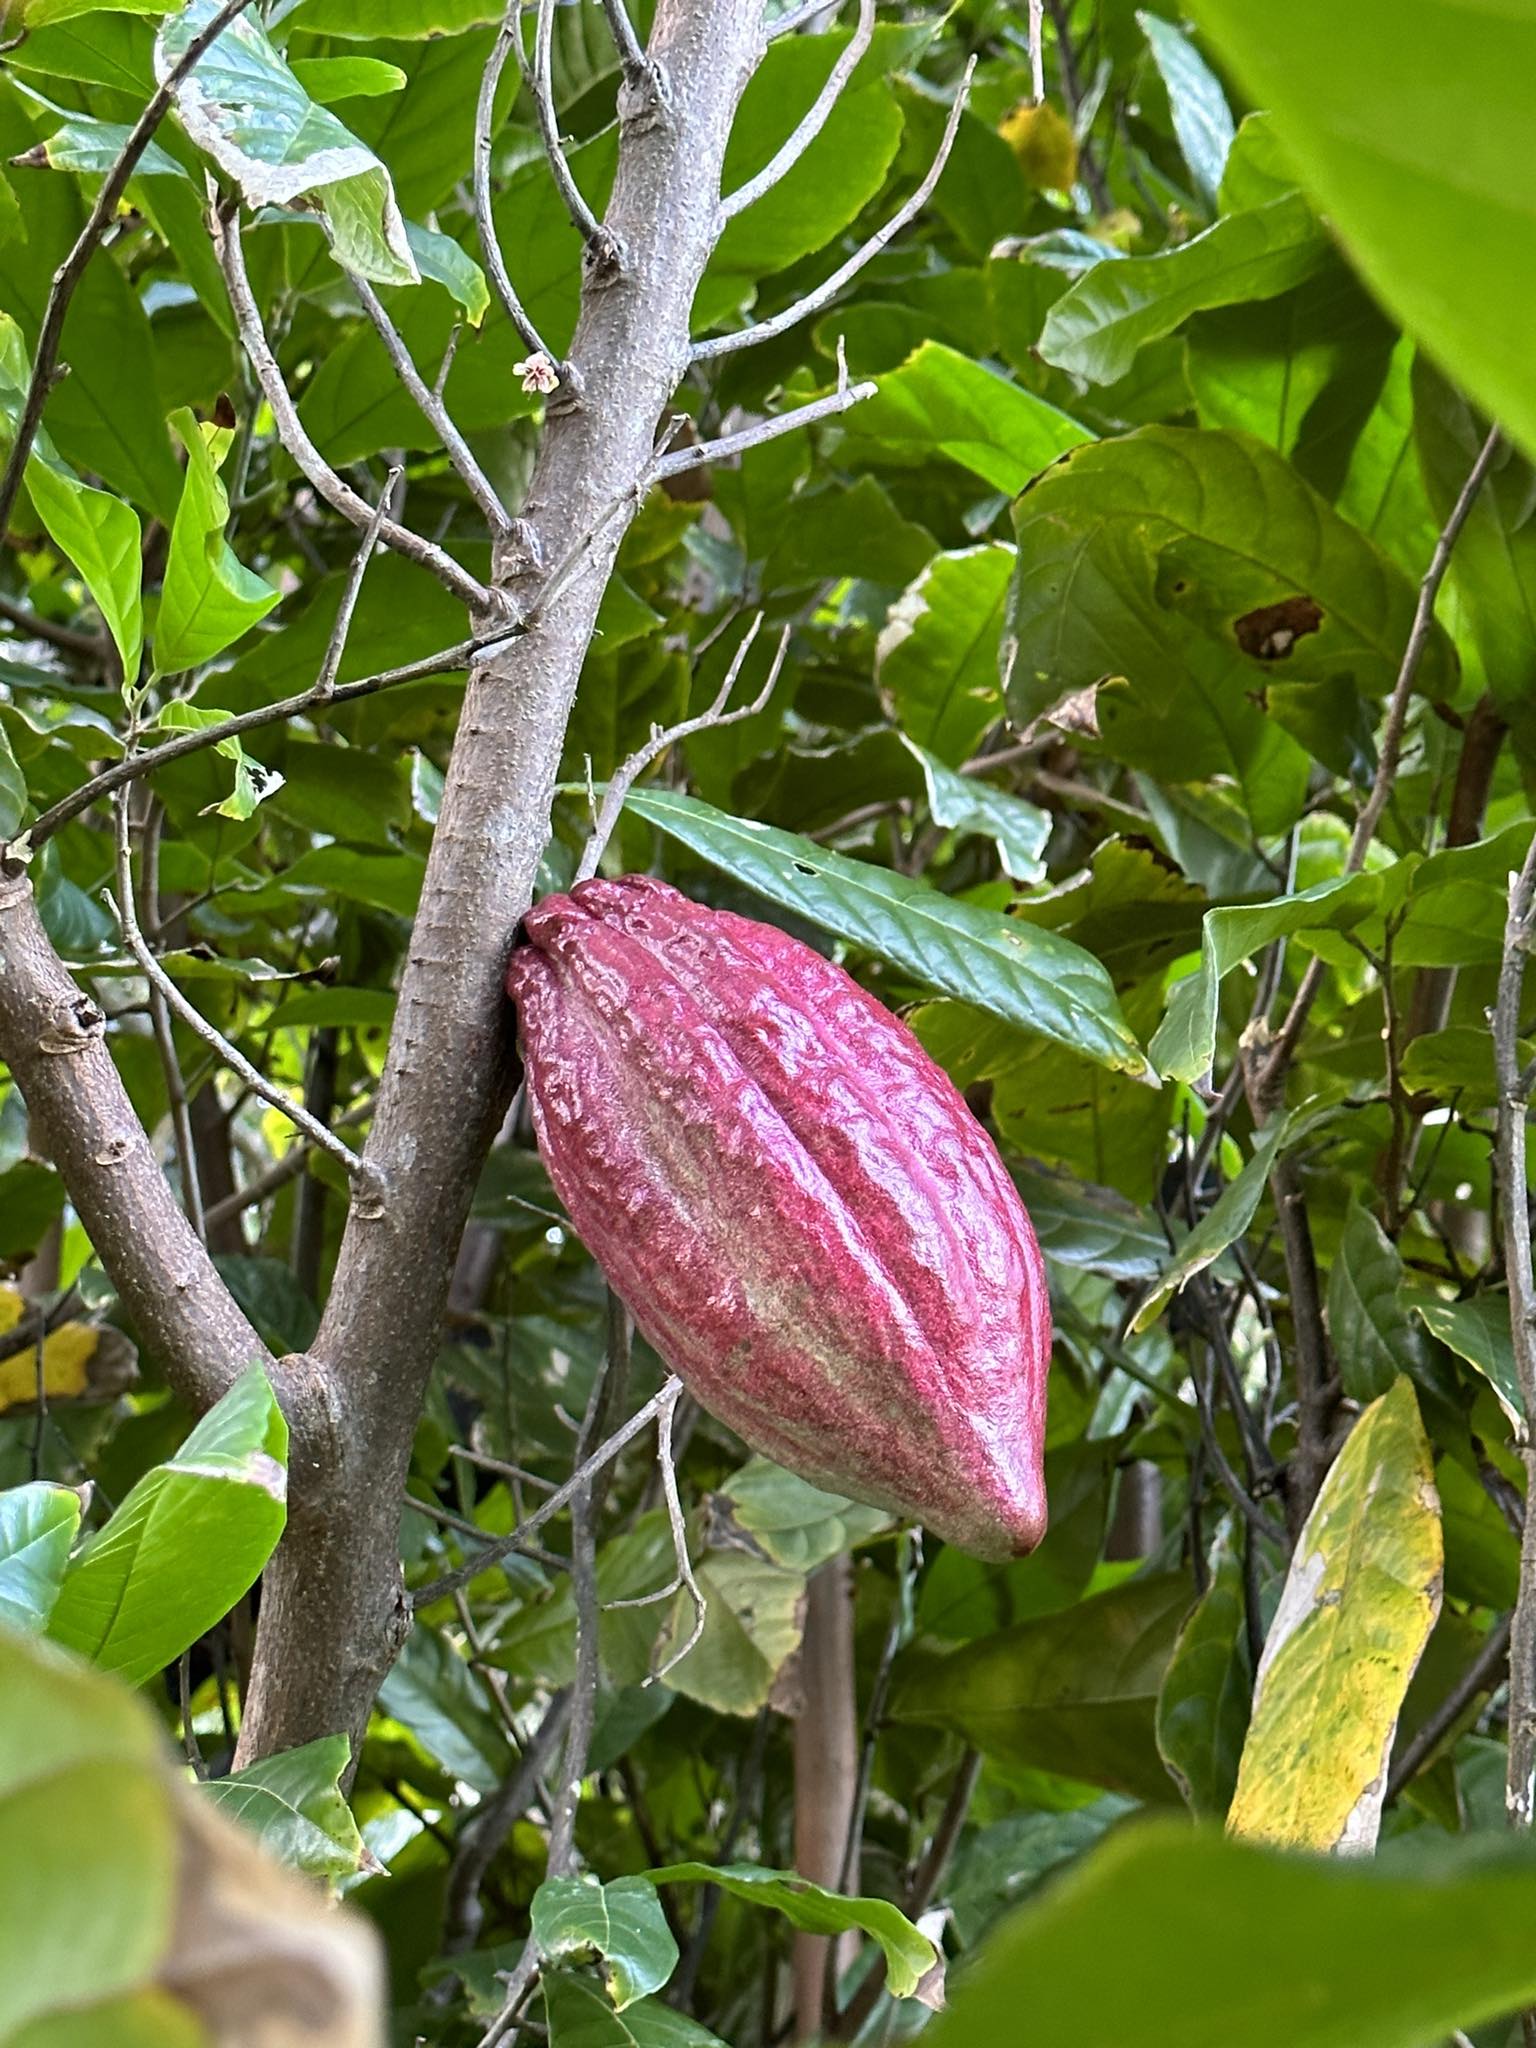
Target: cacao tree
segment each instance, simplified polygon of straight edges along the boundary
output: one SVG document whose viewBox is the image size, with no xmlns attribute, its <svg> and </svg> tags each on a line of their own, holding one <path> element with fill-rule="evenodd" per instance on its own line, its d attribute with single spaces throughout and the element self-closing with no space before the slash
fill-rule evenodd
<svg viewBox="0 0 1536 2048">
<path fill-rule="evenodd" d="M 1402 2044 L 1531 2038 L 1536 1558 L 1523 1556 L 1536 1354 L 1529 1198 L 1536 413 L 1528 383 L 1535 18 L 1442 6 L 963 0 L 958 9 L 734 0 L 16 0 L 0 63 L 0 1757 L 0 2043 L 238 2041 L 257 2014 L 292 2040 L 759 2048 L 783 2040 L 1087 2041 Z"/>
</svg>

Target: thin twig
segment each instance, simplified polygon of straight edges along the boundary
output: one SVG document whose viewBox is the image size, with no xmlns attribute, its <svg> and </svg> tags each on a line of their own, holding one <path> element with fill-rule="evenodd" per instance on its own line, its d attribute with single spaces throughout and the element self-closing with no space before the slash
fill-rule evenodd
<svg viewBox="0 0 1536 2048">
<path fill-rule="evenodd" d="M 373 524 L 376 510 L 327 463 L 305 429 L 269 341 L 246 271 L 239 219 L 215 205 L 210 214 L 210 232 L 224 275 L 241 342 L 270 408 L 281 445 L 324 501 L 365 533 Z M 386 517 L 379 527 L 379 536 L 388 547 L 427 570 L 480 621 L 493 617 L 505 602 L 435 543 Z"/>
<path fill-rule="evenodd" d="M 876 395 L 878 386 L 868 379 L 852 386 L 842 379 L 835 391 L 786 413 L 771 416 L 731 434 L 693 444 L 652 462 L 649 481 L 658 482 L 712 463 L 729 460 L 795 430 L 838 415 Z"/>
<path fill-rule="evenodd" d="M 938 151 L 925 177 L 905 204 L 819 286 L 781 312 L 751 326 L 696 342 L 692 351 L 694 361 L 710 360 L 767 341 L 791 329 L 821 310 L 912 221 L 928 201 L 947 162 L 967 101 L 977 59 L 969 60 L 948 117 Z"/>
<path fill-rule="evenodd" d="M 1043 12 L 1044 0 L 1029 0 L 1028 13 L 1032 95 L 1035 106 L 1041 105 L 1044 100 L 1043 39 Z"/>
<path fill-rule="evenodd" d="M 603 231 L 576 184 L 564 152 L 554 100 L 552 78 L 552 43 L 554 0 L 537 0 L 534 59 L 530 82 L 539 128 L 555 185 L 570 216 L 586 244 L 598 240 Z"/>
<path fill-rule="evenodd" d="M 1536 1422 L 1536 1275 L 1533 1264 L 1527 1161 L 1528 1092 L 1522 1092 L 1518 1026 L 1527 965 L 1536 926 L 1536 843 L 1534 839 L 1518 876 L 1512 877 L 1496 1001 L 1491 1021 L 1499 1095 L 1497 1113 L 1497 1182 L 1502 1214 L 1505 1273 L 1509 1289 L 1511 1334 L 1525 1420 L 1517 1433 L 1526 1470 L 1526 1506 L 1518 1594 L 1512 1622 L 1506 1804 L 1512 1825 L 1531 1828 L 1536 1807 L 1536 1447 L 1531 1434 Z"/>
<path fill-rule="evenodd" d="M 513 636 L 505 632 L 478 639 L 468 639 L 402 666 L 323 691 L 318 681 L 294 696 L 233 715 L 213 726 L 179 733 L 157 746 L 127 754 L 44 812 L 12 845 L 34 849 L 104 796 L 179 759 L 242 734 L 303 715 L 321 703 L 342 704 L 403 683 L 468 667 L 477 656 Z"/>
<path fill-rule="evenodd" d="M 437 434 L 453 468 L 466 487 L 493 533 L 504 531 L 509 519 L 500 499 L 451 416 L 443 399 L 441 384 L 429 386 L 418 369 L 402 337 L 372 286 L 359 275 L 351 274 L 355 290 L 400 379 L 425 420 Z"/>
<path fill-rule="evenodd" d="M 310 694 L 315 705 L 326 703 L 332 699 L 364 578 L 378 541 L 394 486 L 402 473 L 399 468 L 390 468 L 380 499 L 350 566 L 320 669 Z"/>
<path fill-rule="evenodd" d="M 686 1522 L 678 1492 L 673 1446 L 673 1424 L 676 1406 L 683 1389 L 682 1381 L 672 1377 L 658 1395 L 658 1467 L 673 1542 L 676 1571 L 664 1587 L 644 1595 L 612 1601 L 609 1605 L 618 1609 L 653 1605 L 687 1589 L 694 1612 L 693 1627 L 685 1642 L 660 1664 L 649 1671 L 643 1683 L 648 1686 L 660 1680 L 687 1657 L 703 1634 L 707 1613 L 707 1601 L 696 1579 L 689 1554 Z"/>
<path fill-rule="evenodd" d="M 763 614 L 758 613 L 731 661 L 721 687 L 707 711 L 664 730 L 653 728 L 650 740 L 627 759 L 610 777 L 592 832 L 573 880 L 589 880 L 594 874 L 621 815 L 630 792 L 640 775 L 673 744 L 697 733 L 732 725 L 763 711 L 779 679 L 790 638 L 790 627 L 785 625 L 764 686 L 751 702 L 732 711 L 724 710 L 762 622 Z"/>
<path fill-rule="evenodd" d="M 550 355 L 537 328 L 525 311 L 509 276 L 494 220 L 490 180 L 495 96 L 509 56 L 520 43 L 521 0 L 510 0 L 481 79 L 475 114 L 473 153 L 473 208 L 485 266 L 498 299 L 511 325 L 532 353 Z"/>
<path fill-rule="evenodd" d="M 0 482 L 0 532 L 5 531 L 55 376 L 65 319 L 71 299 L 93 254 L 117 217 L 119 203 L 138 164 L 180 86 L 212 44 L 250 4 L 250 0 L 228 0 L 190 42 L 149 99 L 102 182 L 88 216 L 67 256 L 53 276 L 33 357 L 32 372 L 10 455 Z"/>
<path fill-rule="evenodd" d="M 129 841 L 126 798 L 120 792 L 115 800 L 118 856 L 116 893 L 103 891 L 106 901 L 115 909 L 126 945 L 153 988 L 160 990 L 170 1007 L 199 1039 L 213 1050 L 219 1062 L 238 1075 L 250 1089 L 275 1108 L 307 1136 L 312 1143 L 333 1155 L 358 1184 L 372 1186 L 373 1170 L 340 1139 L 272 1083 L 194 1007 L 156 959 L 141 933 L 133 901 L 131 854 Z"/>
<path fill-rule="evenodd" d="M 626 82 L 633 87 L 648 75 L 650 68 L 623 0 L 603 0 L 604 10 L 621 64 L 621 68 Z"/>
<path fill-rule="evenodd" d="M 207 1238 L 196 1146 L 192 1126 L 188 1091 L 176 1049 L 168 1004 L 161 990 L 152 981 L 148 992 L 151 1024 L 165 1082 L 184 1211 L 196 1236 L 206 1244 Z M 161 814 L 157 801 L 151 796 L 141 833 L 141 876 L 142 900 L 138 914 L 157 927 L 160 919 L 158 872 Z M 125 876 L 119 847 L 119 886 L 131 886 L 131 876 Z"/>
<path fill-rule="evenodd" d="M 104 663 L 109 657 L 110 641 L 103 635 L 93 634 L 46 619 L 0 594 L 0 618 L 30 637 L 42 640 L 67 653 Z"/>
<path fill-rule="evenodd" d="M 1500 431 L 1497 427 L 1488 434 L 1441 531 L 1420 586 L 1416 608 L 1387 713 L 1374 782 L 1357 820 L 1343 868 L 1345 876 L 1361 872 L 1396 782 L 1413 687 L 1431 634 L 1435 604 L 1456 544 L 1500 445 Z M 1319 955 L 1308 966 L 1265 1061 L 1266 1077 L 1285 1074 L 1327 969 Z"/>
<path fill-rule="evenodd" d="M 858 21 L 850 40 L 839 55 L 815 100 L 785 142 L 757 175 L 721 199 L 720 217 L 723 225 L 763 197 L 785 177 L 820 134 L 854 72 L 872 43 L 876 18 L 875 0 L 859 0 Z"/>
<path fill-rule="evenodd" d="M 413 1593 L 412 1606 L 419 1611 L 470 1583 L 501 1558 L 519 1548 L 534 1533 L 568 1505 L 587 1486 L 592 1478 L 651 1424 L 665 1395 L 660 1393 L 647 1402 L 589 1456 L 583 1467 L 507 1535 L 490 1540 L 462 1566 Z"/>
</svg>

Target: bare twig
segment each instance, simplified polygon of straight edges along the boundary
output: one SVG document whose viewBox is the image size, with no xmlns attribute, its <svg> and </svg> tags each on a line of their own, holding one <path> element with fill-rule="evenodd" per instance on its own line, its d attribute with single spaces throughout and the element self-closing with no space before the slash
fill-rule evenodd
<svg viewBox="0 0 1536 2048">
<path fill-rule="evenodd" d="M 1044 101 L 1043 41 L 1043 12 L 1044 0 L 1029 0 L 1028 12 L 1032 94 L 1035 105 L 1039 106 Z"/>
<path fill-rule="evenodd" d="M 148 995 L 151 1023 L 166 1088 L 184 1209 L 196 1236 L 207 1242 L 197 1151 L 192 1127 L 188 1091 L 175 1046 L 168 1004 L 161 990 L 152 981 Z M 161 819 L 158 805 L 151 795 L 141 834 L 144 913 L 154 925 L 159 921 L 158 851 Z M 131 877 L 124 874 L 122 844 L 119 848 L 119 884 L 131 886 Z M 127 833 L 127 803 L 123 803 L 119 829 Z"/>
<path fill-rule="evenodd" d="M 476 106 L 473 153 L 473 201 L 478 236 L 491 284 L 508 320 L 531 352 L 549 355 L 538 330 L 523 307 L 510 278 L 494 221 L 490 180 L 495 96 L 509 56 L 520 46 L 521 0 L 510 0 L 482 76 Z"/>
<path fill-rule="evenodd" d="M 270 408 L 280 443 L 322 499 L 364 533 L 373 525 L 376 510 L 327 463 L 307 433 L 266 334 L 246 270 L 238 219 L 216 205 L 210 213 L 210 231 L 224 274 L 241 341 Z M 439 545 L 386 517 L 378 527 L 378 535 L 389 548 L 423 567 L 468 608 L 478 624 L 495 617 L 506 601 L 468 572 Z"/>
<path fill-rule="evenodd" d="M 364 578 L 386 516 L 394 486 L 401 474 L 400 468 L 390 468 L 380 499 L 350 566 L 320 669 L 310 694 L 315 705 L 326 703 L 332 699 Z"/>
<path fill-rule="evenodd" d="M 1512 1620 L 1508 1730 L 1507 1809 L 1513 1826 L 1531 1828 L 1536 1807 L 1536 1445 L 1531 1436 L 1536 1420 L 1536 1278 L 1533 1263 L 1527 1164 L 1527 1129 L 1530 1110 L 1529 1087 L 1523 1087 L 1519 1046 L 1520 1013 L 1528 958 L 1536 929 L 1536 843 L 1534 839 L 1518 876 L 1512 876 L 1496 1002 L 1491 1021 L 1499 1093 L 1497 1113 L 1497 1166 L 1513 1348 L 1525 1419 L 1518 1433 L 1528 1481 L 1518 1594 Z"/>
<path fill-rule="evenodd" d="M 539 127 L 555 185 L 572 220 L 586 243 L 594 243 L 602 234 L 601 227 L 576 184 L 564 152 L 554 100 L 551 67 L 554 0 L 537 0 L 534 58 L 530 82 Z"/>
<path fill-rule="evenodd" d="M 493 534 L 504 530 L 509 519 L 500 499 L 448 411 L 442 392 L 447 379 L 441 368 L 437 382 L 430 387 L 420 373 L 402 337 L 376 293 L 364 278 L 352 273 L 353 286 L 398 375 L 421 414 L 437 434 L 455 472 L 468 490 Z M 453 347 L 462 327 L 455 325 Z M 451 368 L 451 355 L 445 353 L 445 363 Z"/>
<path fill-rule="evenodd" d="M 527 1741 L 513 1771 L 492 1794 L 480 1803 L 462 1824 L 456 1840 L 447 1882 L 445 1953 L 460 1954 L 474 1946 L 484 1918 L 479 1895 L 493 1861 L 519 1818 L 524 1814 L 538 1793 L 539 1781 L 564 1730 L 571 1700 L 568 1688 L 553 1694 L 536 1731 Z"/>
<path fill-rule="evenodd" d="M 621 815 L 630 792 L 640 775 L 673 744 L 694 734 L 734 724 L 759 713 L 766 706 L 779 679 L 790 639 L 790 627 L 784 628 L 766 680 L 758 695 L 749 703 L 730 712 L 725 709 L 749 651 L 762 624 L 762 613 L 758 613 L 731 661 L 720 689 L 707 711 L 664 730 L 653 728 L 650 740 L 626 760 L 610 777 L 592 832 L 575 875 L 576 882 L 592 878 Z"/>
<path fill-rule="evenodd" d="M 766 341 L 790 330 L 828 305 L 851 279 L 862 271 L 918 214 L 931 196 L 950 154 L 967 101 L 976 61 L 974 57 L 968 64 L 951 108 L 939 148 L 927 173 L 907 202 L 824 282 L 783 311 L 753 325 L 695 343 L 692 352 L 695 361 L 710 360 Z"/>
<path fill-rule="evenodd" d="M 872 380 L 849 385 L 843 377 L 834 391 L 789 412 L 770 416 L 734 433 L 694 444 L 653 461 L 649 479 L 655 483 L 712 463 L 729 460 L 792 431 L 841 414 L 876 394 L 878 387 Z"/>
<path fill-rule="evenodd" d="M 219 1061 L 240 1077 L 250 1089 L 274 1107 L 308 1137 L 311 1143 L 332 1154 L 359 1185 L 371 1184 L 371 1169 L 339 1138 L 271 1082 L 194 1007 L 154 956 L 141 932 L 133 901 L 131 851 L 129 842 L 126 798 L 120 793 L 114 802 L 117 815 L 117 890 L 102 892 L 116 912 L 125 942 L 147 979 L 187 1027 L 213 1050 Z"/>
<path fill-rule="evenodd" d="M 468 1584 L 504 1556 L 513 1553 L 587 1487 L 594 1475 L 606 1466 L 655 1419 L 665 1392 L 654 1396 L 601 1444 L 575 1473 L 532 1512 L 510 1534 L 490 1540 L 462 1566 L 414 1592 L 411 1605 L 419 1611 Z"/>
<path fill-rule="evenodd" d="M 0 595 L 0 618 L 31 638 L 42 640 L 64 652 L 103 663 L 109 659 L 110 642 L 104 635 L 88 633 L 47 619 Z"/>
<path fill-rule="evenodd" d="M 876 17 L 875 0 L 859 0 L 858 21 L 850 40 L 839 55 L 814 102 L 781 147 L 757 175 L 721 199 L 721 222 L 729 221 L 763 197 L 786 176 L 820 134 L 856 68 L 872 43 Z"/>
<path fill-rule="evenodd" d="M 235 714 L 213 726 L 183 732 L 157 746 L 129 754 L 42 813 L 14 844 L 34 849 L 102 797 L 181 758 L 247 732 L 304 715 L 319 704 L 343 704 L 402 683 L 467 667 L 479 653 L 504 641 L 509 635 L 499 633 L 484 640 L 467 639 L 427 657 L 345 684 L 322 689 L 319 681 L 292 697 Z"/>
<path fill-rule="evenodd" d="M 656 1683 L 686 1658 L 701 1637 L 707 1614 L 707 1601 L 697 1581 L 689 1555 L 686 1523 L 678 1491 L 672 1437 L 676 1405 L 683 1391 L 681 1380 L 670 1378 L 657 1397 L 658 1466 L 674 1549 L 676 1572 L 664 1586 L 650 1593 L 609 1602 L 613 1608 L 635 1608 L 657 1604 L 687 1589 L 695 1615 L 692 1629 L 684 1644 L 648 1673 L 644 1684 Z"/>
<path fill-rule="evenodd" d="M 1486 438 L 1439 536 L 1420 586 L 1416 607 L 1387 713 L 1374 783 L 1356 823 L 1343 869 L 1345 876 L 1361 872 L 1396 781 L 1413 688 L 1431 633 L 1435 604 L 1456 544 L 1500 445 L 1500 431 L 1496 428 Z M 1308 965 L 1265 1062 L 1266 1076 L 1285 1074 L 1327 969 L 1320 955 Z"/>
<path fill-rule="evenodd" d="M 0 480 L 0 533 L 5 530 L 37 433 L 48 394 L 53 385 L 65 319 L 71 299 L 93 254 L 117 217 L 118 206 L 126 187 L 179 87 L 211 45 L 247 7 L 251 0 L 227 0 L 202 30 L 197 33 L 146 104 L 99 189 L 84 225 L 65 259 L 54 273 L 33 357 L 33 367 L 9 459 Z"/>
<path fill-rule="evenodd" d="M 625 81 L 633 86 L 648 74 L 649 66 L 623 0 L 603 0 L 604 10 L 619 57 Z"/>
</svg>

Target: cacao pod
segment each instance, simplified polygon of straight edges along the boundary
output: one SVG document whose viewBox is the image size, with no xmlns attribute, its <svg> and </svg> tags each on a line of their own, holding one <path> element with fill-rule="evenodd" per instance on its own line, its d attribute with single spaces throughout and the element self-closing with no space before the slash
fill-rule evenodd
<svg viewBox="0 0 1536 2048">
<path fill-rule="evenodd" d="M 910 1031 L 838 967 L 775 927 L 694 903 L 658 879 L 588 880 L 530 910 L 506 980 L 518 1010 L 530 1105 L 541 1154 L 575 1227 L 642 1331 L 702 1405 L 754 1448 L 828 1490 L 914 1517 L 979 1557 L 1001 1558 L 1033 1549 L 1045 1527 L 1042 1451 L 1051 1326 L 1044 1267 L 1026 1211 L 988 1136 Z"/>
</svg>

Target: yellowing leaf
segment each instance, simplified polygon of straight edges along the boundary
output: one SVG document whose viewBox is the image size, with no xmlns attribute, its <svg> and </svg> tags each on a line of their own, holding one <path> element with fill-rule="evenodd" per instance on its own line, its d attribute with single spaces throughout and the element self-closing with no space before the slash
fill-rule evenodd
<svg viewBox="0 0 1536 2048">
<path fill-rule="evenodd" d="M 1036 105 L 1021 102 L 1000 123 L 999 132 L 1013 149 L 1029 183 L 1041 190 L 1069 191 L 1077 179 L 1078 147 L 1070 122 L 1048 102 Z"/>
<path fill-rule="evenodd" d="M 48 1400 L 105 1399 L 121 1391 L 136 1376 L 136 1351 L 129 1340 L 113 1328 L 69 1321 L 47 1335 L 43 1351 L 43 1387 Z M 0 1360 L 0 1413 L 36 1401 L 38 1388 L 37 1355 L 35 1344 Z M 0 1336 L 16 1328 L 25 1306 L 18 1288 L 0 1284 Z"/>
<path fill-rule="evenodd" d="M 1430 1453 L 1411 1383 L 1402 1378 L 1365 1410 L 1331 1471 L 1301 1535 L 1261 1659 L 1252 1717 L 1227 1826 L 1232 1833 L 1289 1847 L 1368 1852 L 1375 1844 L 1391 1747 L 1404 1695 L 1440 1609 L 1443 1556 L 1441 1523 Z"/>
</svg>

